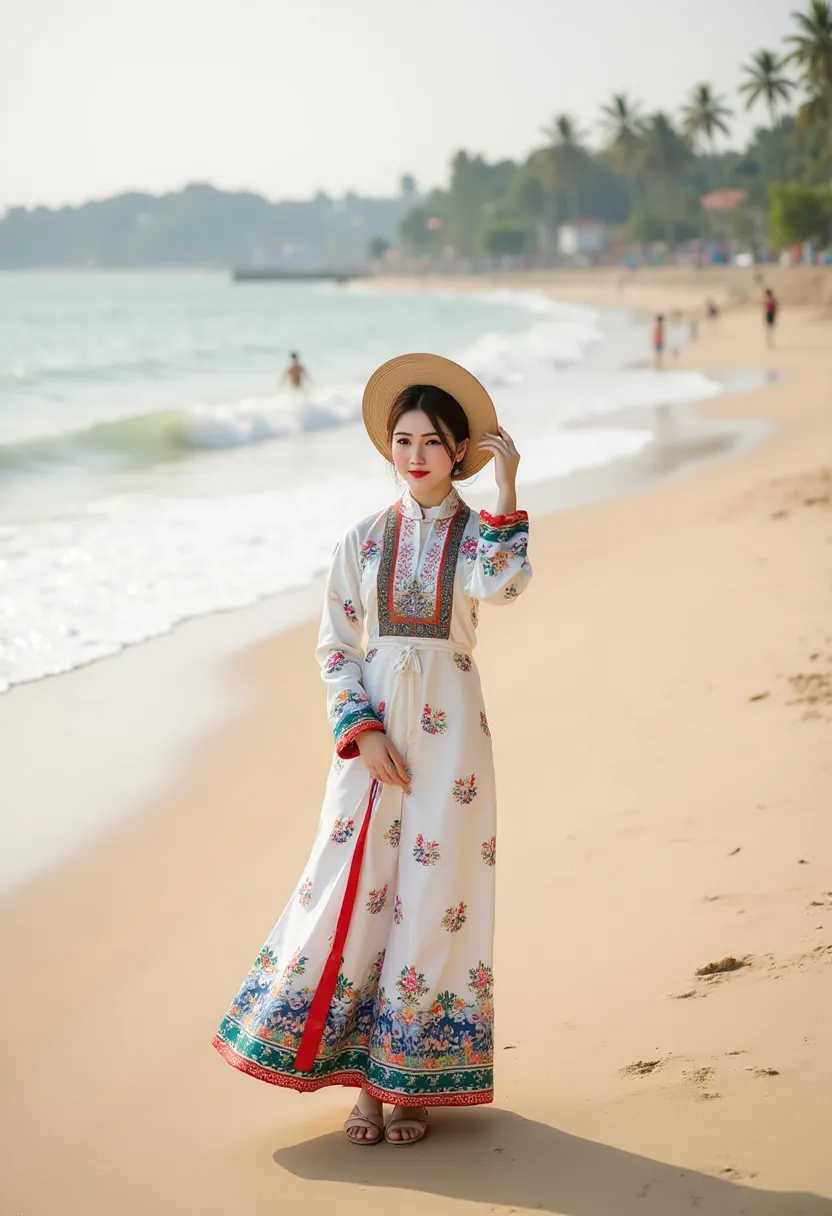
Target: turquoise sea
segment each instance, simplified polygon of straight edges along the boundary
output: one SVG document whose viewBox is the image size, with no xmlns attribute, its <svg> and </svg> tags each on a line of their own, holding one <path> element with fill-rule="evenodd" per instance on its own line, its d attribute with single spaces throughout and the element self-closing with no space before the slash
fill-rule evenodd
<svg viewBox="0 0 832 1216">
<path fill-rule="evenodd" d="M 398 492 L 387 467 L 371 447 L 360 424 L 361 387 L 377 364 L 405 350 L 431 350 L 459 360 L 484 381 L 523 454 L 521 482 L 543 481 L 631 454 L 650 442 L 652 433 L 616 425 L 616 412 L 625 407 L 701 399 L 719 388 L 698 373 L 655 373 L 646 367 L 647 325 L 634 314 L 561 305 L 534 293 L 487 292 L 480 295 L 397 294 L 313 284 L 236 284 L 220 274 L 74 273 L 0 276 L 0 690 L 70 669 L 161 633 L 188 617 L 245 604 L 307 582 L 324 567 L 344 524 L 390 502 Z M 307 392 L 294 396 L 278 384 L 290 350 L 297 349 L 313 378 Z M 473 489 L 479 495 L 491 485 L 487 469 Z M 591 430 L 571 425 L 593 417 Z"/>
</svg>

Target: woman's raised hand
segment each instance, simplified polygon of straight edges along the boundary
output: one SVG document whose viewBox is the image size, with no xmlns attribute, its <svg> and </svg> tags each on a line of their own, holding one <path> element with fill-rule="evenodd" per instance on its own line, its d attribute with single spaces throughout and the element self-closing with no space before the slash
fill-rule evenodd
<svg viewBox="0 0 832 1216">
<path fill-rule="evenodd" d="M 502 427 L 498 427 L 498 433 L 486 433 L 479 442 L 478 447 L 493 453 L 495 465 L 495 478 L 499 493 L 498 514 L 508 514 L 516 510 L 516 479 L 520 456 L 510 434 Z"/>
</svg>

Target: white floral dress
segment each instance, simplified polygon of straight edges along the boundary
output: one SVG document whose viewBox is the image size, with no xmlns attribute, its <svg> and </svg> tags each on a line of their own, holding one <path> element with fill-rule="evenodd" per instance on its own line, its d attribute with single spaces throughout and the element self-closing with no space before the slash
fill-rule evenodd
<svg viewBox="0 0 832 1216">
<path fill-rule="evenodd" d="M 350 528 L 335 552 L 317 649 L 336 746 L 315 843 L 298 886 L 237 994 L 213 1041 L 232 1065 L 265 1081 L 307 1092 L 328 1085 L 362 1086 L 384 1101 L 405 1105 L 471 1105 L 493 1101 L 493 938 L 496 805 L 491 740 L 477 668 L 472 660 L 479 602 L 509 605 L 530 581 L 527 513 L 497 517 L 473 511 L 453 491 L 428 518 L 408 492 L 386 512 Z M 372 781 L 358 755 L 356 737 L 364 730 L 385 730 L 412 772 L 412 794 Z"/>
</svg>

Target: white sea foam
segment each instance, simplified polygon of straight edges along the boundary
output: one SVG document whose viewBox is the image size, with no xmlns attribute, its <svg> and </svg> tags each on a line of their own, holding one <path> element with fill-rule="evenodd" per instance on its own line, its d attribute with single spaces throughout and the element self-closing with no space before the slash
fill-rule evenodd
<svg viewBox="0 0 832 1216">
<path fill-rule="evenodd" d="M 368 444 L 360 424 L 361 385 L 347 376 L 312 386 L 306 396 L 277 392 L 156 410 L 104 420 L 89 429 L 48 436 L 49 449 L 25 444 L 25 475 L 53 486 L 51 465 L 66 459 L 98 476 L 102 451 L 108 459 L 106 488 L 64 508 L 16 520 L 6 511 L 0 524 L 0 688 L 68 670 L 165 631 L 188 617 L 246 604 L 279 591 L 305 584 L 328 563 L 334 541 L 347 522 L 382 508 L 397 493 L 389 472 Z M 479 300 L 481 324 L 490 320 L 481 304 L 522 306 L 531 322 L 512 331 L 496 327 L 448 352 L 488 384 L 501 417 L 522 450 L 521 484 L 539 482 L 637 453 L 651 441 L 650 430 L 616 426 L 615 413 L 625 408 L 703 399 L 719 389 L 698 373 L 599 370 L 585 358 L 603 349 L 603 320 L 595 310 L 558 304 L 535 293 L 488 293 Z M 128 462 L 123 492 L 113 494 L 112 460 Z M 468 497 L 484 504 L 492 478 L 486 469 Z M 604 425 L 564 430 L 569 423 L 604 416 Z M 646 334 L 633 328 L 631 357 L 642 352 Z"/>
</svg>

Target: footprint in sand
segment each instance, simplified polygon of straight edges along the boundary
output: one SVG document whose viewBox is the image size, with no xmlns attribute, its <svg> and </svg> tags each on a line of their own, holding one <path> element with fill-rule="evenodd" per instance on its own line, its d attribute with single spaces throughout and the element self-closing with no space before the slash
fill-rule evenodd
<svg viewBox="0 0 832 1216">
<path fill-rule="evenodd" d="M 622 1076 L 630 1077 L 635 1076 L 647 1076 L 662 1068 L 666 1060 L 660 1059 L 649 1061 L 640 1060 L 623 1067 L 620 1071 Z"/>
<path fill-rule="evenodd" d="M 713 1077 L 714 1069 L 710 1066 L 701 1066 L 696 1068 L 684 1071 L 682 1075 L 685 1082 L 697 1090 L 697 1100 L 704 1101 L 717 1100 L 721 1095 L 717 1092 L 706 1088 Z"/>
<path fill-rule="evenodd" d="M 733 956 L 727 956 L 719 960 L 711 962 L 697 969 L 694 974 L 698 978 L 708 980 L 720 979 L 731 973 L 750 966 L 751 962 L 751 955 L 740 958 Z"/>
</svg>

